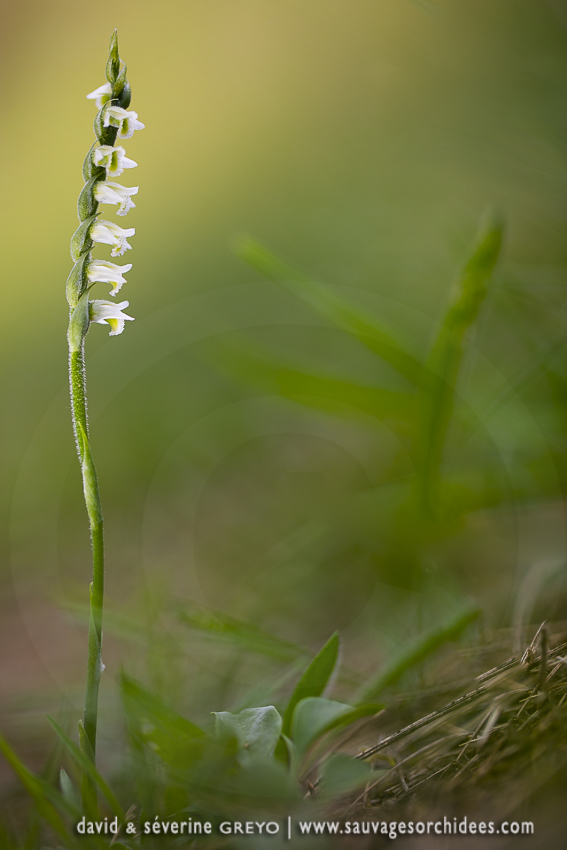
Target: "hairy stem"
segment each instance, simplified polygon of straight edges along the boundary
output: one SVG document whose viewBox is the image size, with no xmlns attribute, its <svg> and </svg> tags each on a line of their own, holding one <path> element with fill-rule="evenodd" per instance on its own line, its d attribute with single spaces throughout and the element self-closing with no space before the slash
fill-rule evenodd
<svg viewBox="0 0 567 850">
<path fill-rule="evenodd" d="M 86 691 L 83 723 L 84 733 L 81 737 L 81 744 L 84 754 L 94 762 L 96 749 L 99 683 L 103 668 L 101 655 L 104 584 L 104 554 L 103 521 L 97 477 L 89 446 L 87 424 L 87 402 L 83 344 L 79 350 L 70 347 L 69 369 L 72 417 L 83 482 L 83 488 L 90 528 L 93 559 L 93 578 L 90 588 L 90 608 Z M 96 787 L 89 777 L 83 776 L 83 808 L 89 811 L 96 809 Z"/>
</svg>

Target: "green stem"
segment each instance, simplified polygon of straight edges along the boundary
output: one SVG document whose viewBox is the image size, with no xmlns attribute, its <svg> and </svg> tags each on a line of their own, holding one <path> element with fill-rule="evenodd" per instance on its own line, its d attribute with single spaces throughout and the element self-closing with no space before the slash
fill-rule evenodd
<svg viewBox="0 0 567 850">
<path fill-rule="evenodd" d="M 102 630 L 104 583 L 104 554 L 103 521 L 97 477 L 89 446 L 87 422 L 87 403 L 84 358 L 84 348 L 82 344 L 79 350 L 70 347 L 69 370 L 72 416 L 83 481 L 83 488 L 90 528 L 93 559 L 93 578 L 90 588 L 90 610 L 88 644 L 87 679 L 83 722 L 84 730 L 81 743 L 84 754 L 95 763 L 99 685 L 103 667 L 101 655 L 102 649 Z M 83 776 L 83 805 L 86 811 L 96 810 L 96 787 L 89 777 Z"/>
</svg>

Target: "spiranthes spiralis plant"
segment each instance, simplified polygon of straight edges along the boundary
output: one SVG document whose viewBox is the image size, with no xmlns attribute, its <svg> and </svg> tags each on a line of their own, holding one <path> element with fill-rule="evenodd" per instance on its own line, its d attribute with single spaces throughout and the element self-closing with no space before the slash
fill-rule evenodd
<svg viewBox="0 0 567 850">
<path fill-rule="evenodd" d="M 84 342 L 91 323 L 108 324 L 111 336 L 122 333 L 126 320 L 133 319 L 122 311 L 128 307 L 128 301 L 118 302 L 91 298 L 91 291 L 97 282 L 111 284 L 110 296 L 116 296 L 125 281 L 123 274 L 131 269 L 131 264 L 120 266 L 109 261 L 94 259 L 91 253 L 96 243 L 109 244 L 112 248 L 111 256 L 118 257 L 131 247 L 127 240 L 136 233 L 134 228 L 123 228 L 115 223 L 99 219 L 99 204 L 118 204 L 117 215 L 125 215 L 134 204 L 130 197 L 138 192 L 138 188 L 127 188 L 113 181 L 125 170 L 138 164 L 126 157 L 124 147 L 115 142 L 131 138 L 136 129 L 143 129 L 136 112 L 130 111 L 131 91 L 126 75 L 126 67 L 119 59 L 117 34 L 115 30 L 111 39 L 106 70 L 106 83 L 86 97 L 96 100 L 98 111 L 94 124 L 95 141 L 85 159 L 83 167 L 84 186 L 78 198 L 79 226 L 71 240 L 71 255 L 74 265 L 68 278 L 66 291 L 70 312 L 68 333 L 71 406 L 76 445 L 82 474 L 84 495 L 91 535 L 93 563 L 93 575 L 90 587 L 90 608 L 86 691 L 83 721 L 79 723 L 80 744 L 84 757 L 95 763 L 99 682 L 104 667 L 101 656 L 104 585 L 104 553 L 103 520 L 98 482 L 89 442 Z M 91 810 L 96 807 L 96 788 L 91 778 L 83 774 L 83 808 Z"/>
</svg>

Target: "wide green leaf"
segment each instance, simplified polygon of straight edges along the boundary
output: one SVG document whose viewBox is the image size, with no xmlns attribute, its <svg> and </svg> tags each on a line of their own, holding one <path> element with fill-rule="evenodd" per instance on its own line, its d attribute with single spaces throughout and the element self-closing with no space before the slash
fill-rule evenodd
<svg viewBox="0 0 567 850">
<path fill-rule="evenodd" d="M 224 739 L 232 737 L 237 740 L 239 751 L 239 761 L 244 764 L 254 760 L 272 758 L 282 731 L 282 719 L 275 706 L 267 706 L 245 709 L 237 714 L 227 712 L 214 712 L 217 737 Z"/>
<path fill-rule="evenodd" d="M 345 728 L 363 717 L 375 715 L 383 709 L 383 705 L 371 703 L 353 707 L 349 705 L 317 697 L 308 697 L 296 705 L 292 721 L 291 737 L 298 751 L 303 752 L 313 743 L 324 735 L 333 730 Z"/>
<path fill-rule="evenodd" d="M 324 796 L 335 797 L 355 790 L 365 785 L 373 775 L 371 768 L 362 762 L 342 753 L 336 753 L 324 762 L 321 772 L 320 783 L 320 791 Z"/>
</svg>

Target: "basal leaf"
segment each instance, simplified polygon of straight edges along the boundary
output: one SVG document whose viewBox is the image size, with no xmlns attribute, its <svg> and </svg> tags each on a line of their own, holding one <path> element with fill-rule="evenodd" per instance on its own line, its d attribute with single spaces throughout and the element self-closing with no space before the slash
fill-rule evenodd
<svg viewBox="0 0 567 850">
<path fill-rule="evenodd" d="M 252 760 L 272 757 L 281 734 L 282 728 L 282 718 L 274 706 L 261 707 L 246 709 L 235 715 L 229 712 L 214 712 L 217 737 L 224 739 L 232 737 L 237 739 L 239 750 L 239 760 L 243 763 L 248 763 Z"/>
</svg>

